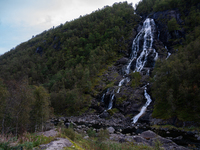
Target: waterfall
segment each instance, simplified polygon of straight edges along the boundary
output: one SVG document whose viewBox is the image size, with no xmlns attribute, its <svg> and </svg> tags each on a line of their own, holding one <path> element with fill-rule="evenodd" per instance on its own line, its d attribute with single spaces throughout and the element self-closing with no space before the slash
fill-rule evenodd
<svg viewBox="0 0 200 150">
<path fill-rule="evenodd" d="M 125 78 L 124 78 L 120 81 L 118 85 L 119 87 L 117 91 L 118 94 L 120 91 L 120 87 L 126 82 L 127 84 L 130 80 L 131 79 L 127 77 Z"/>
<path fill-rule="evenodd" d="M 108 105 L 108 109 L 106 110 L 108 110 L 112 109 L 113 105 L 114 95 L 115 97 L 114 91 L 114 89 L 111 95 L 110 94 L 111 97 Z"/>
<path fill-rule="evenodd" d="M 104 93 L 101 99 L 101 102 L 104 102 L 105 93 Z"/>
<path fill-rule="evenodd" d="M 158 54 L 157 55 L 156 51 L 152 48 L 154 35 L 155 29 L 155 23 L 153 19 L 147 18 L 144 22 L 141 30 L 133 41 L 132 47 L 132 51 L 130 56 L 130 60 L 125 71 L 127 75 L 128 74 L 130 73 L 131 64 L 135 61 L 136 62 L 135 66 L 135 70 L 134 71 L 140 72 L 144 67 L 147 61 L 147 58 L 150 53 L 150 52 L 155 53 L 156 58 Z"/>
<path fill-rule="evenodd" d="M 171 54 L 169 51 L 168 54 L 166 58 L 167 60 Z"/>
<path fill-rule="evenodd" d="M 165 48 L 167 50 L 168 54 L 166 58 L 167 60 L 171 54 L 168 49 L 166 45 Z"/>
<path fill-rule="evenodd" d="M 145 85 L 144 95 L 147 100 L 145 104 L 141 109 L 139 114 L 138 114 L 132 118 L 133 122 L 132 122 L 134 125 L 143 114 L 146 110 L 147 106 L 148 107 L 152 100 L 151 100 L 150 96 L 147 92 L 146 89 L 147 91 L 147 87 L 146 86 L 148 85 Z"/>
<path fill-rule="evenodd" d="M 120 91 L 120 88 L 123 84 L 125 80 L 126 79 L 122 79 L 119 83 L 118 85 L 119 87 L 117 93 L 121 92 Z"/>
<path fill-rule="evenodd" d="M 146 64 L 148 55 L 151 53 L 155 54 L 154 61 L 156 61 L 158 57 L 158 54 L 155 49 L 152 48 L 154 36 L 155 28 L 155 23 L 153 19 L 147 18 L 144 22 L 141 30 L 133 41 L 132 50 L 130 60 L 128 66 L 127 64 L 126 73 L 129 74 L 130 72 L 131 65 L 134 61 L 136 63 L 134 72 L 141 72 L 145 65 Z M 144 91 L 144 95 L 147 100 L 145 104 L 141 109 L 139 114 L 138 114 L 132 118 L 133 122 L 131 123 L 135 124 L 138 120 L 144 113 L 151 102 L 152 101 L 149 94 L 147 92 L 147 86 L 146 84 Z M 147 74 L 149 74 L 149 70 L 147 70 Z"/>
<path fill-rule="evenodd" d="M 135 63 L 135 69 L 132 71 L 137 72 L 141 72 L 144 68 L 147 62 L 147 59 L 150 54 L 153 54 L 154 58 L 154 62 L 158 57 L 158 54 L 155 49 L 152 48 L 154 36 L 155 28 L 155 23 L 153 19 L 147 18 L 144 22 L 141 31 L 138 33 L 133 41 L 132 47 L 132 51 L 131 51 L 129 63 L 128 63 L 124 72 L 127 74 L 129 74 L 131 69 L 132 63 Z M 146 90 L 147 90 L 147 85 L 145 86 L 144 95 L 147 100 L 147 101 L 143 107 L 142 108 L 139 114 L 132 118 L 133 120 L 132 124 L 133 123 L 136 123 L 138 120 L 146 110 L 147 107 L 151 102 L 152 101 L 149 95 Z M 117 93 L 119 93 L 122 85 L 129 82 L 131 80 L 127 77 L 123 77 L 123 79 L 119 82 L 118 87 Z M 110 98 L 107 110 L 112 109 L 115 95 L 114 90 L 113 91 L 110 95 Z M 101 100 L 104 101 L 105 94 L 104 93 Z M 149 74 L 150 69 L 147 69 L 147 74 Z M 108 92 L 107 90 L 106 94 Z"/>
</svg>

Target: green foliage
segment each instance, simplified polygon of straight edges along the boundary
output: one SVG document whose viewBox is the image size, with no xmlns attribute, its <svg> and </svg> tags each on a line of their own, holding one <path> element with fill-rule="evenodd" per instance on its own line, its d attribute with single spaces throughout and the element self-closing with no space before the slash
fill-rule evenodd
<svg viewBox="0 0 200 150">
<path fill-rule="evenodd" d="M 158 117 L 160 118 L 167 119 L 172 117 L 176 117 L 180 120 L 187 121 L 191 121 L 191 120 L 199 122 L 200 118 L 199 114 L 200 110 L 200 104 L 199 106 L 200 99 L 199 90 L 200 84 L 199 80 L 200 70 L 199 56 L 200 58 L 199 48 L 200 46 L 199 41 L 200 37 L 194 41 L 184 47 L 179 49 L 178 53 L 167 60 L 163 61 L 159 61 L 157 62 L 154 70 L 153 95 L 156 99 L 153 114 L 154 117 Z"/>
<path fill-rule="evenodd" d="M 106 111 L 109 113 L 110 117 L 111 116 L 120 111 L 116 108 L 114 108 Z"/>
<path fill-rule="evenodd" d="M 172 19 L 168 21 L 168 26 L 167 24 L 168 28 L 168 31 L 171 32 L 176 30 L 180 30 L 179 26 L 175 18 L 172 18 Z"/>
<path fill-rule="evenodd" d="M 140 21 L 140 17 L 134 13 L 134 10 L 132 6 L 126 2 L 122 3 L 116 3 L 111 7 L 105 7 L 90 14 L 79 18 L 44 32 L 38 35 L 26 42 L 19 45 L 14 49 L 0 57 L 0 70 L 1 74 L 0 77 L 6 80 L 18 80 L 25 76 L 28 77 L 29 85 L 43 85 L 50 93 L 51 106 L 53 107 L 56 114 L 66 114 L 64 115 L 78 114 L 90 104 L 91 98 L 87 95 L 93 90 L 92 88 L 94 79 L 100 70 L 111 63 L 116 60 L 118 56 L 123 53 L 119 53 L 128 51 L 128 41 L 132 35 L 132 28 Z"/>
<path fill-rule="evenodd" d="M 161 142 L 159 140 L 155 140 L 157 141 L 154 141 L 154 150 L 164 150 L 164 148 L 161 148 L 162 146 Z"/>
<path fill-rule="evenodd" d="M 49 106 L 48 95 L 44 88 L 42 87 L 37 87 L 34 89 L 29 86 L 28 83 L 27 79 L 21 79 L 23 80 L 17 82 L 15 81 L 6 81 L 4 86 L 1 81 L 0 84 L 0 95 L 2 91 L 4 94 L 1 95 L 0 103 L 1 103 L 0 107 L 2 107 L 0 110 L 0 126 L 1 132 L 2 134 L 7 132 L 7 133 L 11 132 L 16 134 L 15 135 L 21 134 L 26 131 L 30 131 L 31 130 L 30 126 L 35 126 L 36 123 L 38 129 L 48 118 L 49 120 L 49 114 L 50 110 Z"/>
<path fill-rule="evenodd" d="M 116 102 L 117 106 L 118 105 L 122 104 L 126 99 L 127 101 L 127 97 L 124 95 L 121 97 L 117 97 Z"/>
<path fill-rule="evenodd" d="M 102 141 L 108 139 L 109 139 L 110 136 L 108 130 L 104 129 L 102 131 L 101 129 L 99 133 L 98 134 L 98 141 Z"/>
<path fill-rule="evenodd" d="M 131 86 L 134 88 L 139 86 L 140 84 L 141 77 L 142 77 L 139 72 L 133 72 L 129 75 L 131 76 Z"/>
<path fill-rule="evenodd" d="M 87 133 L 89 137 L 96 137 L 96 131 L 92 128 L 91 128 L 87 130 Z"/>
<path fill-rule="evenodd" d="M 67 136 L 69 138 L 73 141 L 75 140 L 76 135 L 73 129 L 74 128 L 69 127 L 71 128 L 62 128 L 62 131 L 61 131 L 63 135 Z"/>
<path fill-rule="evenodd" d="M 136 12 L 141 16 L 146 16 L 151 13 L 154 12 L 160 11 L 173 10 L 178 9 L 181 13 L 184 16 L 188 14 L 184 13 L 188 11 L 190 12 L 189 17 L 188 19 L 191 24 L 198 24 L 199 18 L 199 14 L 193 11 L 197 11 L 197 9 L 191 9 L 190 11 L 190 8 L 195 7 L 197 8 L 199 3 L 199 1 L 197 0 L 162 0 L 141 0 L 136 6 Z M 195 19 L 196 18 L 198 19 L 196 20 L 192 20 Z"/>
<path fill-rule="evenodd" d="M 44 87 L 40 86 L 39 87 L 35 87 L 34 91 L 33 92 L 33 96 L 35 100 L 32 106 L 31 117 L 32 124 L 34 127 L 36 132 L 37 130 L 42 128 L 43 131 L 43 123 L 47 121 L 49 118 L 50 114 L 50 110 L 49 106 L 50 104 L 49 95 L 47 91 L 46 91 Z"/>
</svg>

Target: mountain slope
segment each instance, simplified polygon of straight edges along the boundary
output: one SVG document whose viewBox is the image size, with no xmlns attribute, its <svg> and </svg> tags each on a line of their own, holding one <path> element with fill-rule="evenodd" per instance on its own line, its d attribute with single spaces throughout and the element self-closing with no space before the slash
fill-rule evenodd
<svg viewBox="0 0 200 150">
<path fill-rule="evenodd" d="M 0 66 L 1 77 L 5 80 L 19 80 L 26 77 L 30 85 L 38 85 L 42 84 L 51 94 L 51 103 L 56 113 L 66 113 L 66 112 L 75 114 L 79 110 L 90 105 L 91 97 L 89 94 L 92 89 L 93 84 L 93 80 L 99 71 L 115 60 L 121 55 L 128 55 L 129 48 L 131 44 L 132 33 L 133 27 L 141 20 L 138 16 L 134 14 L 134 8 L 125 2 L 123 3 L 115 4 L 111 7 L 106 7 L 101 10 L 98 10 L 93 13 L 59 26 L 54 29 L 51 29 L 40 34 L 26 42 L 21 44 L 14 49 L 0 57 Z"/>
</svg>

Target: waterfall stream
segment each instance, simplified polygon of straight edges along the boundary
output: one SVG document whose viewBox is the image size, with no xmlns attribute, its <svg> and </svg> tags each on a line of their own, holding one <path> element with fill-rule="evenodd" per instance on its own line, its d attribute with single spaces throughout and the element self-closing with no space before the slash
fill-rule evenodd
<svg viewBox="0 0 200 150">
<path fill-rule="evenodd" d="M 133 40 L 132 49 L 131 55 L 129 63 L 127 66 L 126 71 L 125 69 L 126 74 L 129 74 L 130 72 L 131 66 L 134 61 L 135 61 L 135 70 L 133 71 L 139 72 L 143 69 L 147 61 L 147 57 L 150 53 L 154 53 L 155 55 L 156 60 L 158 55 L 156 51 L 152 48 L 154 35 L 155 29 L 155 23 L 153 19 L 147 18 L 144 22 L 141 30 L 137 35 L 135 39 Z"/>
<path fill-rule="evenodd" d="M 151 53 L 155 54 L 154 60 L 156 60 L 158 57 L 158 53 L 152 48 L 153 42 L 154 37 L 155 23 L 153 19 L 147 18 L 144 22 L 141 30 L 133 41 L 131 56 L 131 59 L 128 65 L 127 66 L 126 73 L 129 74 L 130 72 L 131 65 L 136 59 L 135 70 L 133 71 L 139 72 L 143 69 L 147 61 L 147 56 Z M 132 118 L 133 122 L 131 123 L 135 124 L 138 120 L 144 113 L 151 102 L 152 101 L 149 94 L 147 92 L 147 86 L 146 84 L 144 91 L 144 95 L 147 100 L 145 104 L 141 109 L 139 114 L 138 114 Z M 149 70 L 147 70 L 147 74 L 149 74 Z M 142 41 L 144 42 L 141 42 Z"/>
<path fill-rule="evenodd" d="M 138 120 L 144 113 L 146 111 L 147 105 L 148 107 L 151 102 L 152 101 L 149 94 L 148 94 L 146 90 L 147 90 L 147 86 L 146 88 L 147 85 L 145 85 L 144 95 L 147 100 L 144 106 L 141 108 L 140 113 L 133 117 L 132 120 L 133 120 L 132 123 L 135 124 Z"/>
<path fill-rule="evenodd" d="M 154 36 L 154 33 L 156 28 L 155 23 L 153 19 L 147 18 L 144 22 L 141 30 L 137 35 L 133 41 L 131 55 L 130 53 L 130 58 L 129 62 L 126 67 L 125 71 L 124 71 L 126 75 L 130 74 L 131 70 L 134 72 L 141 72 L 144 68 L 147 63 L 147 59 L 150 54 L 153 56 L 154 56 L 154 61 L 158 58 L 158 54 L 155 49 L 152 48 Z M 149 94 L 147 92 L 147 86 L 146 84 L 144 91 L 144 95 L 147 100 L 145 104 L 142 108 L 139 114 L 138 114 L 132 118 L 133 122 L 132 121 L 133 124 L 137 122 L 139 118 L 143 115 L 146 110 L 148 106 L 151 102 L 152 101 Z M 116 93 L 119 93 L 122 85 L 129 82 L 131 80 L 127 77 L 123 77 L 123 79 L 119 82 L 118 87 L 118 89 Z M 107 110 L 112 109 L 115 95 L 114 89 L 110 95 L 110 98 Z M 105 96 L 109 90 L 109 88 L 103 95 L 101 99 L 102 103 L 104 100 Z M 150 70 L 150 69 L 146 69 L 147 73 L 148 75 Z M 134 70 L 132 70 L 132 66 L 135 66 Z"/>
</svg>

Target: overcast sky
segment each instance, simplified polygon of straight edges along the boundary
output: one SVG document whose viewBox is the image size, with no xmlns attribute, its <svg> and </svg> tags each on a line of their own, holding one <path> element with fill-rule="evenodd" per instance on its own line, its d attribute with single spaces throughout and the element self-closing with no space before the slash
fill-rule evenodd
<svg viewBox="0 0 200 150">
<path fill-rule="evenodd" d="M 124 2 L 119 0 L 0 0 L 0 54 L 4 53 L 15 47 L 21 43 L 26 41 L 30 39 L 34 35 L 36 35 L 55 26 L 59 26 L 62 22 L 64 24 L 66 21 L 70 21 L 77 18 L 81 15 L 83 16 L 91 13 L 99 8 L 100 9 L 107 5 L 112 6 L 116 2 Z M 139 0 L 127 0 L 128 3 L 132 3 L 134 7 Z"/>
</svg>

